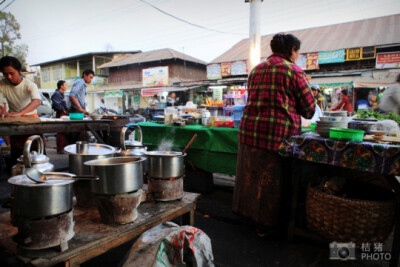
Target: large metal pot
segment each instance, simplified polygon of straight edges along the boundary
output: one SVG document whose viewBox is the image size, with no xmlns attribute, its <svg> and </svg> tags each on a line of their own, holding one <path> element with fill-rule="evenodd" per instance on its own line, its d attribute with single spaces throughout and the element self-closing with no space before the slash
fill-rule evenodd
<svg viewBox="0 0 400 267">
<path fill-rule="evenodd" d="M 99 176 L 100 180 L 91 183 L 91 189 L 92 193 L 101 194 L 118 194 L 136 191 L 143 187 L 143 171 L 142 164 L 145 160 L 145 158 L 137 157 L 116 157 L 112 158 L 100 159 L 88 161 L 84 163 L 86 166 L 90 167 L 91 173 L 93 175 Z"/>
<path fill-rule="evenodd" d="M 377 125 L 377 121 L 363 120 L 353 120 L 348 122 L 348 128 L 353 129 L 363 130 L 365 135 L 370 134 L 371 132 L 371 130 L 376 130 Z"/>
<path fill-rule="evenodd" d="M 156 178 L 173 178 L 182 176 L 184 173 L 184 157 L 187 155 L 180 152 L 166 151 L 149 151 L 144 154 L 148 157 L 149 163 L 149 176 Z"/>
<path fill-rule="evenodd" d="M 144 153 L 147 151 L 147 147 L 145 147 L 142 143 L 142 132 L 141 127 L 135 124 L 127 124 L 126 126 L 122 128 L 120 136 L 120 143 L 121 151 L 120 151 L 115 155 L 120 156 L 132 156 L 147 158 Z M 133 132 L 137 130 L 138 132 L 138 141 L 134 140 L 126 140 L 126 133 L 130 131 L 129 130 L 133 131 Z M 149 161 L 145 160 L 142 165 L 143 165 L 143 169 L 144 173 L 148 173 L 148 162 Z"/>
<path fill-rule="evenodd" d="M 69 171 L 74 174 L 79 175 L 90 175 L 90 167 L 84 164 L 84 162 L 91 160 L 107 158 L 111 157 L 115 154 L 117 150 L 113 147 L 108 145 L 102 144 L 82 142 L 77 142 L 77 144 L 73 144 L 65 147 L 64 149 L 69 155 Z"/>
<path fill-rule="evenodd" d="M 31 218 L 31 219 L 49 216 L 56 215 L 66 212 L 72 209 L 72 197 L 73 195 L 72 184 L 76 181 L 72 180 L 49 180 L 44 183 L 37 183 L 31 180 L 24 175 L 20 175 L 9 178 L 7 183 L 11 184 L 12 192 L 11 210 L 13 215 L 17 215 L 26 218 Z M 72 177 L 75 175 L 68 173 L 63 173 L 53 173 L 59 176 Z"/>
<path fill-rule="evenodd" d="M 33 135 L 28 138 L 24 144 L 23 153 L 17 160 L 17 164 L 13 166 L 11 171 L 11 175 L 14 176 L 20 175 L 25 173 L 27 169 L 33 168 L 37 169 L 41 172 L 50 172 L 54 170 L 54 165 L 49 162 L 49 158 L 44 154 L 44 144 L 42 138 L 38 135 Z M 38 147 L 38 151 L 31 151 L 31 147 L 33 142 L 37 141 Z"/>
</svg>

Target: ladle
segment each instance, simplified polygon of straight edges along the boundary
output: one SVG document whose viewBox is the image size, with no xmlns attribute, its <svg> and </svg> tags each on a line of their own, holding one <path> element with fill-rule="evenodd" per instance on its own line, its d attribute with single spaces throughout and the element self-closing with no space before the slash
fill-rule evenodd
<svg viewBox="0 0 400 267">
<path fill-rule="evenodd" d="M 99 180 L 99 177 L 97 176 L 83 175 L 71 177 L 65 177 L 55 176 L 47 177 L 46 174 L 45 174 L 34 168 L 33 168 L 26 170 L 26 176 L 33 181 L 39 183 L 43 183 L 47 181 L 48 180 Z"/>
<path fill-rule="evenodd" d="M 186 154 L 185 153 L 189 148 L 197 137 L 197 134 L 194 134 L 194 135 L 190 141 L 182 152 L 182 154 Z"/>
</svg>

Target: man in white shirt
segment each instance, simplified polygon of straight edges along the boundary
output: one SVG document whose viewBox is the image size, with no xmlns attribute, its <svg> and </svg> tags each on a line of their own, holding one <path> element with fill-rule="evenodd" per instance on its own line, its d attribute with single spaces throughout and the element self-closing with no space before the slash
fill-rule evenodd
<svg viewBox="0 0 400 267">
<path fill-rule="evenodd" d="M 38 117 L 36 108 L 41 104 L 41 98 L 36 84 L 20 75 L 22 67 L 20 62 L 15 57 L 6 56 L 0 59 L 0 69 L 3 73 L 4 79 L 0 79 L 0 98 L 6 97 L 9 107 L 9 111 L 8 113 L 0 106 L 0 114 L 4 114 L 7 117 Z"/>
</svg>

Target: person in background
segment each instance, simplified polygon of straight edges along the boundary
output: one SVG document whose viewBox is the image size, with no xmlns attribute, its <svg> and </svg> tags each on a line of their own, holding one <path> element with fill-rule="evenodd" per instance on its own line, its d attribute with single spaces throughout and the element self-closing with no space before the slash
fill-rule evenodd
<svg viewBox="0 0 400 267">
<path fill-rule="evenodd" d="M 91 70 L 85 70 L 82 75 L 82 78 L 74 82 L 72 86 L 69 98 L 70 98 L 70 112 L 73 113 L 83 113 L 88 116 L 89 112 L 85 110 L 86 106 L 85 100 L 86 92 L 86 86 L 91 83 L 94 77 L 94 72 Z"/>
<path fill-rule="evenodd" d="M 382 98 L 379 105 L 379 109 L 386 113 L 391 113 L 389 112 L 396 113 L 400 113 L 400 73 L 397 77 L 396 82 L 388 87 L 383 93 Z"/>
<path fill-rule="evenodd" d="M 309 87 L 311 87 L 314 96 L 317 100 L 318 105 L 321 111 L 324 111 L 326 109 L 327 103 L 326 99 L 321 92 L 320 87 L 318 84 L 313 84 Z"/>
<path fill-rule="evenodd" d="M 151 99 L 149 101 L 149 107 L 156 108 L 159 103 L 157 94 L 153 95 Z"/>
<path fill-rule="evenodd" d="M 168 97 L 167 98 L 167 106 L 175 106 L 176 102 L 176 93 L 174 92 L 170 92 Z"/>
<path fill-rule="evenodd" d="M 65 81 L 61 80 L 57 82 L 57 88 L 54 94 L 53 94 L 51 98 L 52 102 L 52 107 L 56 113 L 56 118 L 59 118 L 63 116 L 68 115 L 69 111 L 69 109 L 67 106 L 64 93 L 67 89 L 67 85 Z M 59 154 L 64 154 L 65 141 L 65 137 L 63 133 L 60 132 L 56 134 L 57 152 Z"/>
<path fill-rule="evenodd" d="M 6 97 L 9 109 L 8 113 L 3 107 L 0 107 L 0 114 L 6 118 L 25 117 L 38 117 L 37 108 L 41 102 L 41 98 L 36 84 L 29 80 L 21 76 L 22 65 L 16 57 L 6 56 L 0 59 L 0 70 L 2 71 L 4 78 L 0 80 L 0 103 L 3 103 L 2 99 Z M 9 158 L 6 158 L 6 169 L 9 174 L 11 171 L 11 167 L 16 164 L 17 160 L 23 153 L 23 147 L 25 142 L 29 135 L 15 135 L 10 137 L 10 142 L 11 154 Z"/>
<path fill-rule="evenodd" d="M 349 97 L 347 95 L 347 89 L 342 89 L 340 92 L 341 97 L 341 101 L 333 108 L 329 110 L 332 111 L 339 111 L 343 110 L 348 112 L 352 112 L 352 109 Z"/>
<path fill-rule="evenodd" d="M 278 147 L 285 140 L 291 136 L 301 134 L 301 116 L 310 119 L 314 115 L 316 103 L 304 71 L 295 64 L 300 52 L 300 40 L 292 34 L 284 34 L 280 33 L 273 37 L 270 44 L 273 54 L 268 57 L 267 61 L 259 64 L 251 72 L 248 78 L 248 98 L 239 127 L 239 141 L 236 176 L 233 199 L 233 212 L 252 219 L 257 225 L 256 231 L 259 236 L 271 233 L 276 233 L 279 225 L 284 226 L 284 215 L 281 211 L 283 202 L 287 179 L 285 171 L 289 165 L 289 160 L 278 155 Z"/>
<path fill-rule="evenodd" d="M 302 127 L 311 127 L 311 123 L 313 123 L 320 119 L 318 118 L 324 115 L 321 109 L 318 104 L 315 107 L 315 112 L 312 118 L 309 120 L 302 117 L 301 123 Z M 312 93 L 315 99 L 318 101 L 319 91 L 317 88 L 318 85 L 311 85 Z"/>
</svg>

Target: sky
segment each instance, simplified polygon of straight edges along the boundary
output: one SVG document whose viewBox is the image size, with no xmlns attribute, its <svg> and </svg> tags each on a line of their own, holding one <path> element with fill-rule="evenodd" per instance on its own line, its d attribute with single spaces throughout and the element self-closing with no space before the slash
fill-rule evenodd
<svg viewBox="0 0 400 267">
<path fill-rule="evenodd" d="M 249 35 L 249 24 L 250 4 L 242 0 L 34 0 L 0 0 L 0 11 L 13 13 L 20 25 L 21 38 L 16 44 L 24 43 L 29 46 L 27 62 L 31 65 L 76 55 L 92 52 L 119 51 L 133 51 L 140 50 L 144 52 L 166 48 L 170 48 L 197 58 L 206 62 L 210 62 Z M 261 4 L 261 35 L 322 26 L 396 14 L 400 14 L 400 0 L 264 0 Z"/>
</svg>

